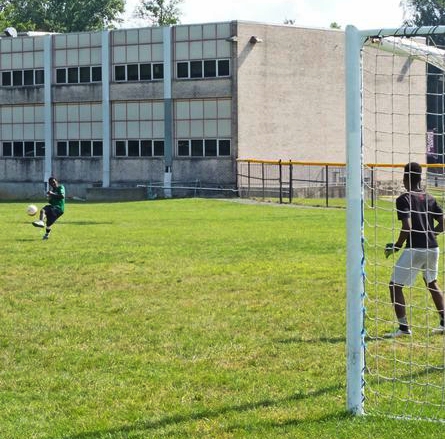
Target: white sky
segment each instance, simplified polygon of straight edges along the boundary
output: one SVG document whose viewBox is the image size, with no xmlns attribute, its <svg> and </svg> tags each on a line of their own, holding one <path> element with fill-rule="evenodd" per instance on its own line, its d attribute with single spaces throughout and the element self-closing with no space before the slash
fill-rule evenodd
<svg viewBox="0 0 445 439">
<path fill-rule="evenodd" d="M 184 0 L 181 7 L 182 14 L 180 18 L 182 24 L 201 23 L 240 20 L 260 22 L 272 24 L 283 24 L 285 19 L 295 20 L 295 26 L 328 28 L 332 22 L 337 22 L 343 30 L 350 23 L 360 29 L 392 28 L 399 27 L 403 21 L 403 10 L 400 6 L 400 0 Z M 125 22 L 120 27 L 134 27 L 145 26 L 142 21 L 131 17 L 135 7 L 141 0 L 126 0 L 127 10 Z"/>
</svg>

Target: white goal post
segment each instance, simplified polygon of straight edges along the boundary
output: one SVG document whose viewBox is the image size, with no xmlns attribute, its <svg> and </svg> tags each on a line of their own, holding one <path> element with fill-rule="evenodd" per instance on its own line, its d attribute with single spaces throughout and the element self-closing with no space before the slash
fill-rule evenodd
<svg viewBox="0 0 445 439">
<path fill-rule="evenodd" d="M 445 72 L 445 50 L 427 44 L 427 37 L 445 35 L 445 26 L 410 28 L 359 30 L 353 26 L 347 26 L 345 33 L 346 151 L 347 173 L 346 193 L 347 197 L 347 217 L 346 222 L 347 238 L 346 275 L 347 298 L 346 314 L 347 326 L 347 410 L 358 415 L 367 413 L 367 346 L 369 335 L 366 329 L 367 299 L 366 274 L 367 268 L 365 244 L 365 197 L 374 196 L 374 187 L 369 190 L 365 170 L 388 166 L 387 175 L 393 186 L 401 182 L 401 165 L 410 161 L 418 161 L 425 166 L 427 147 L 426 113 L 427 69 L 428 64 Z M 388 73 L 387 78 L 391 83 L 387 88 L 398 98 L 391 100 L 383 93 L 379 94 L 379 88 L 386 77 L 376 72 L 373 85 L 368 89 L 386 100 L 384 104 L 377 103 L 377 97 L 371 102 L 373 109 L 383 105 L 386 109 L 376 116 L 364 111 L 364 99 L 370 91 L 364 89 L 363 53 L 370 50 L 389 54 L 397 60 L 374 60 L 378 56 L 371 54 L 375 65 L 386 62 L 386 69 L 398 65 L 397 71 Z M 445 386 L 444 357 L 441 365 L 435 365 L 430 372 L 427 361 L 426 374 L 439 372 L 438 385 L 434 379 L 410 383 L 409 378 L 386 374 L 374 378 L 385 385 L 396 387 L 398 378 L 410 390 L 406 392 L 415 399 L 419 388 L 427 395 L 439 396 L 431 405 L 439 413 L 445 413 Z M 430 415 L 428 409 L 410 412 L 409 407 L 428 406 L 421 398 L 411 402 L 402 389 L 403 396 L 385 396 L 385 409 L 376 412 L 405 418 L 405 412 L 390 413 L 391 398 L 407 407 L 406 417 L 432 419 L 445 422 L 445 415 Z M 410 347 L 381 345 L 383 350 L 391 350 L 393 369 L 406 362 L 397 355 L 410 349 L 415 352 L 419 345 L 423 349 L 423 340 L 417 345 L 412 343 Z M 364 125 L 366 121 L 374 128 L 380 123 L 394 124 L 399 123 L 404 128 L 382 129 L 378 134 L 365 132 Z M 380 147 L 379 152 L 370 154 L 364 151 L 364 138 Z M 387 284 L 378 281 L 379 294 L 387 294 L 388 313 L 392 311 Z M 419 62 L 415 75 L 404 77 L 412 62 Z M 387 234 L 390 238 L 398 229 L 397 217 L 391 212 L 392 217 L 396 219 Z M 384 271 L 388 281 L 391 273 L 383 269 L 383 262 L 377 262 L 379 272 Z M 385 352 L 381 357 L 378 352 L 376 362 L 384 363 L 389 357 Z M 422 361 L 414 360 L 416 367 L 410 367 L 412 377 L 422 372 L 413 371 Z M 373 249 L 376 259 L 380 257 L 380 242 Z M 400 144 L 412 144 L 413 148 L 404 151 Z M 427 342 L 431 349 L 436 349 L 438 341 Z M 387 206 L 394 206 L 395 191 Z M 412 109 L 411 118 L 403 113 Z M 422 133 L 422 111 L 425 124 Z M 415 133 L 408 133 L 413 125 Z M 400 109 L 404 104 L 411 109 Z M 422 140 L 424 148 L 423 157 L 421 149 Z M 440 397 L 440 385 L 442 390 L 442 400 Z"/>
</svg>

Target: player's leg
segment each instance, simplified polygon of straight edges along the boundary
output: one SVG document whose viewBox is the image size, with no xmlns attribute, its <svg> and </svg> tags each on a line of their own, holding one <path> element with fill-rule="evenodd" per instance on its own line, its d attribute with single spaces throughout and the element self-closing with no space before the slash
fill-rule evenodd
<svg viewBox="0 0 445 439">
<path fill-rule="evenodd" d="M 32 222 L 33 226 L 37 227 L 42 228 L 45 226 L 45 220 L 47 216 L 47 212 L 50 206 L 46 205 L 40 211 L 39 216 L 39 220 L 34 221 Z"/>
<path fill-rule="evenodd" d="M 424 281 L 430 293 L 434 303 L 439 315 L 439 324 L 438 328 L 433 329 L 433 333 L 444 333 L 445 329 L 444 320 L 444 295 L 437 281 L 438 274 L 438 270 L 439 256 L 440 252 L 438 248 L 434 249 L 429 249 L 427 252 L 427 257 L 425 263 Z"/>
</svg>

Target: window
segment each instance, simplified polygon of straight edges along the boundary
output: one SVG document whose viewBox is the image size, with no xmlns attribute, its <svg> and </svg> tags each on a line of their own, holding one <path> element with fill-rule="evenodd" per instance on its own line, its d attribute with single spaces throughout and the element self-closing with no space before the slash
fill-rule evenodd
<svg viewBox="0 0 445 439">
<path fill-rule="evenodd" d="M 163 79 L 164 74 L 163 63 L 143 63 L 140 64 L 115 65 L 114 70 L 114 79 L 116 82 L 125 81 L 139 81 L 154 80 Z"/>
<path fill-rule="evenodd" d="M 40 157 L 44 157 L 45 153 L 45 145 L 43 141 L 6 141 L 2 143 L 2 148 L 0 148 L 0 151 L 3 157 L 22 157 L 29 158 Z"/>
<path fill-rule="evenodd" d="M 177 143 L 177 153 L 179 157 L 212 157 L 231 156 L 231 141 L 228 139 L 180 139 Z"/>
<path fill-rule="evenodd" d="M 153 69 L 153 79 L 163 79 L 164 77 L 164 65 L 161 63 L 156 63 L 152 65 Z"/>
<path fill-rule="evenodd" d="M 2 72 L 2 85 L 5 86 L 10 86 L 12 85 L 11 78 L 11 72 L 9 71 L 5 72 Z"/>
<path fill-rule="evenodd" d="M 193 78 L 200 78 L 203 76 L 202 61 L 191 61 L 190 64 L 190 77 Z"/>
<path fill-rule="evenodd" d="M 12 142 L 3 142 L 3 156 L 6 157 L 11 157 L 12 155 Z"/>
<path fill-rule="evenodd" d="M 86 83 L 99 82 L 102 80 L 101 67 L 99 66 L 84 66 L 80 67 L 60 68 L 56 68 L 56 84 L 64 84 L 68 83 L 71 84 Z M 43 70 L 42 73 L 43 76 Z"/>
<path fill-rule="evenodd" d="M 115 81 L 125 81 L 126 79 L 126 70 L 125 66 L 119 65 L 120 66 L 115 66 Z"/>
<path fill-rule="evenodd" d="M 189 141 L 187 140 L 178 140 L 178 156 L 189 156 L 190 154 L 190 150 Z"/>
<path fill-rule="evenodd" d="M 69 141 L 68 144 L 68 156 L 73 157 L 77 157 L 80 155 L 79 152 L 79 141 Z"/>
<path fill-rule="evenodd" d="M 62 157 L 79 157 L 77 156 L 86 157 L 93 157 L 102 156 L 103 152 L 103 142 L 95 140 L 94 141 L 86 140 L 76 141 L 78 140 L 72 140 L 70 141 L 58 141 L 56 146 L 57 156 Z"/>
<path fill-rule="evenodd" d="M 203 140 L 192 140 L 191 143 L 191 155 L 196 157 L 197 156 L 202 156 L 204 155 L 203 146 Z"/>
<path fill-rule="evenodd" d="M 204 76 L 207 77 L 216 77 L 217 75 L 216 64 L 216 60 L 208 60 L 204 61 Z"/>
<path fill-rule="evenodd" d="M 79 72 L 80 83 L 87 83 L 91 82 L 90 67 L 80 67 Z"/>
<path fill-rule="evenodd" d="M 34 71 L 32 70 L 24 70 L 23 75 L 23 84 L 26 85 L 33 85 L 34 83 Z"/>
<path fill-rule="evenodd" d="M 139 66 L 136 64 L 129 64 L 131 65 L 127 65 L 127 80 L 130 81 L 135 81 L 139 80 Z"/>
<path fill-rule="evenodd" d="M 79 69 L 76 67 L 72 68 L 68 68 L 68 83 L 73 84 L 79 83 Z"/>
<path fill-rule="evenodd" d="M 188 68 L 188 62 L 178 62 L 177 65 L 177 77 L 180 78 L 187 78 L 189 77 Z"/>
<path fill-rule="evenodd" d="M 56 83 L 66 83 L 66 69 L 57 69 L 56 72 Z"/>
<path fill-rule="evenodd" d="M 57 156 L 66 156 L 68 155 L 67 150 L 67 142 L 65 141 L 61 141 L 57 142 Z"/>
<path fill-rule="evenodd" d="M 160 157 L 164 156 L 164 141 L 158 140 L 147 140 L 130 140 L 126 141 L 122 140 L 115 141 L 115 151 L 117 157 Z"/>
<path fill-rule="evenodd" d="M 16 70 L 18 71 L 13 71 L 12 75 L 13 79 L 13 86 L 22 86 L 23 84 L 23 71 L 21 70 Z"/>
<path fill-rule="evenodd" d="M 224 76 L 230 76 L 230 65 L 229 60 L 218 60 L 218 75 L 219 77 Z"/>
<path fill-rule="evenodd" d="M 97 67 L 97 66 L 91 68 L 92 76 L 92 82 L 101 82 L 102 80 L 101 67 Z"/>
<path fill-rule="evenodd" d="M 230 76 L 230 59 L 225 59 L 223 60 L 204 60 L 184 62 L 177 62 L 176 67 L 176 74 L 178 79 L 191 78 L 204 78 L 225 77 Z"/>
<path fill-rule="evenodd" d="M 34 81 L 36 85 L 44 84 L 44 70 L 40 69 L 34 71 L 35 76 L 35 80 Z"/>
<path fill-rule="evenodd" d="M 140 67 L 140 79 L 143 80 L 150 80 L 151 78 L 151 65 L 149 64 L 141 64 Z"/>
<path fill-rule="evenodd" d="M 205 156 L 217 156 L 217 143 L 216 139 L 206 139 L 205 142 Z"/>
<path fill-rule="evenodd" d="M 44 69 L 38 69 L 34 70 L 32 69 L 28 69 L 24 70 L 4 71 L 1 74 L 1 85 L 6 87 L 15 86 L 15 87 L 26 86 L 39 85 L 44 84 Z"/>
</svg>

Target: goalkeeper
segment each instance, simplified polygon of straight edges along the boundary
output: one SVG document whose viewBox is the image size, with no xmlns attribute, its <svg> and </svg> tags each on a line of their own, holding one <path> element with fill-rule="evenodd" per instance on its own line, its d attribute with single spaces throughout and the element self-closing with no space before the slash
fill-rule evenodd
<svg viewBox="0 0 445 439">
<path fill-rule="evenodd" d="M 418 163 L 412 162 L 405 165 L 403 181 L 406 192 L 399 196 L 396 201 L 397 216 L 401 223 L 401 229 L 397 241 L 386 245 L 385 254 L 387 258 L 392 254 L 400 250 L 406 244 L 394 267 L 389 286 L 391 298 L 399 324 L 399 328 L 388 336 L 393 338 L 412 334 L 407 320 L 405 299 L 403 291 L 404 286 L 412 286 L 419 271 L 421 271 L 426 285 L 431 295 L 440 318 L 439 326 L 433 329 L 433 333 L 444 334 L 444 296 L 437 282 L 439 255 L 439 250 L 436 235 L 444 231 L 444 219 L 443 210 L 438 204 L 434 197 L 422 190 L 421 185 L 422 168 Z"/>
</svg>

